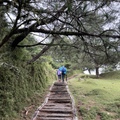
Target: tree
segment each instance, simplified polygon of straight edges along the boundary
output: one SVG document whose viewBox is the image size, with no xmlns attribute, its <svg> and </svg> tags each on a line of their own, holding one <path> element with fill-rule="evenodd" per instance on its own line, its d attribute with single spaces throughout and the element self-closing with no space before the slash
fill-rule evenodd
<svg viewBox="0 0 120 120">
<path fill-rule="evenodd" d="M 101 42 L 103 41 L 99 40 L 97 42 L 94 40 L 90 41 L 90 38 L 87 43 L 86 41 L 87 46 L 86 47 L 88 48 L 80 48 L 82 49 L 80 50 L 84 52 L 79 52 L 80 53 L 75 52 L 75 53 L 77 57 L 75 58 L 79 64 L 80 66 L 78 67 L 82 67 L 84 70 L 87 69 L 90 71 L 90 69 L 95 69 L 96 71 L 96 76 L 99 77 L 99 68 L 103 66 L 105 66 L 114 65 L 114 66 L 119 63 L 120 59 L 120 51 L 118 50 L 118 46 L 117 41 L 111 41 L 108 39 L 106 39 L 106 42 L 110 42 L 109 43 L 107 47 L 102 45 Z M 84 43 L 79 43 L 79 40 L 77 44 L 82 44 Z M 80 49 L 79 46 L 78 49 Z M 110 44 L 112 45 L 109 45 Z"/>
<path fill-rule="evenodd" d="M 102 0 L 104 1 L 98 0 L 99 1 L 93 0 L 94 1 L 87 0 L 89 1 L 83 0 L 85 1 L 77 0 L 70 0 L 62 1 L 64 0 L 58 1 L 48 1 L 40 0 L 42 1 L 34 0 L 23 0 L 25 1 L 17 0 L 13 1 L 9 0 L 2 0 L 0 3 L 4 9 L 6 9 L 5 13 L 9 19 L 10 28 L 8 33 L 6 33 L 4 37 L 1 41 L 0 46 L 1 47 L 6 43 L 11 42 L 11 45 L 14 50 L 17 47 L 23 47 L 27 46 L 31 47 L 29 45 L 19 46 L 19 44 L 20 42 L 24 40 L 25 37 L 33 32 L 35 32 L 47 35 L 55 35 L 76 36 L 80 37 L 81 41 L 85 42 L 84 37 L 100 38 L 103 37 L 118 39 L 120 38 L 119 32 L 117 28 L 111 29 L 103 29 L 102 31 L 94 27 L 94 31 L 91 32 L 88 28 L 89 27 L 95 26 L 99 26 L 103 27 L 106 23 L 111 22 L 113 22 L 114 19 L 111 20 L 110 17 L 113 11 L 113 9 L 111 13 L 110 5 L 111 5 L 116 2 L 120 3 L 117 0 L 113 1 Z M 38 53 L 37 57 L 35 56 L 37 58 L 38 58 L 50 48 L 50 46 L 54 46 L 54 41 L 52 42 L 47 43 L 47 44 L 42 41 L 37 44 L 36 44 L 32 46 L 39 45 L 44 45 L 43 50 L 44 48 L 43 52 Z M 107 9 L 110 9 L 108 13 Z M 103 20 L 100 19 L 102 16 Z M 10 17 L 13 15 L 15 17 Z M 111 33 L 109 32 L 107 31 L 111 31 Z M 107 8 L 106 10 L 104 9 Z M 105 47 L 104 43 L 103 44 Z"/>
</svg>

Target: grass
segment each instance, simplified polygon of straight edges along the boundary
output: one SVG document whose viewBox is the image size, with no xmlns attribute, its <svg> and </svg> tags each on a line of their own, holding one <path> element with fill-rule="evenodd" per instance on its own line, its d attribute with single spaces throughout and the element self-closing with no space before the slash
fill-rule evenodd
<svg viewBox="0 0 120 120">
<path fill-rule="evenodd" d="M 116 71 L 118 72 L 113 72 L 101 75 L 102 76 L 98 79 L 97 79 L 93 76 L 87 76 L 81 75 L 73 79 L 72 79 L 68 82 L 70 90 L 74 97 L 76 102 L 76 104 L 78 111 L 78 116 L 82 117 L 83 120 L 98 120 L 96 119 L 103 120 L 120 120 L 120 75 L 120 71 Z M 79 78 L 82 76 L 82 79 Z"/>
</svg>

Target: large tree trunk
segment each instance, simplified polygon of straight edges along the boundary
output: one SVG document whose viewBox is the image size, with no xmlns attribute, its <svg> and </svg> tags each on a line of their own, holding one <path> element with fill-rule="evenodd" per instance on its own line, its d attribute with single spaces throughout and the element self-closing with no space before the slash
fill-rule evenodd
<svg viewBox="0 0 120 120">
<path fill-rule="evenodd" d="M 88 67 L 88 71 L 91 76 L 91 71 Z"/>
<path fill-rule="evenodd" d="M 96 75 L 98 79 L 99 76 L 99 67 L 97 65 L 95 69 L 96 69 Z"/>
</svg>

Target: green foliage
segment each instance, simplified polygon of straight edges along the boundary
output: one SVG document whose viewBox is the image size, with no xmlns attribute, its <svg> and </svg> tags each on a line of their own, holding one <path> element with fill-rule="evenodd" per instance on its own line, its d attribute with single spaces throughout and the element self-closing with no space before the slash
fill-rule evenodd
<svg viewBox="0 0 120 120">
<path fill-rule="evenodd" d="M 103 75 L 98 79 L 94 79 L 96 78 L 92 76 L 84 77 L 80 79 L 78 78 L 85 75 L 81 74 L 77 76 L 73 79 L 69 81 L 68 80 L 69 86 L 69 87 L 75 98 L 76 104 L 78 107 L 78 115 L 79 115 L 85 120 L 96 120 L 96 117 L 100 117 L 101 120 L 108 120 L 119 119 L 120 117 L 120 86 L 120 80 L 119 71 L 115 71 L 113 72 L 107 73 Z"/>
<path fill-rule="evenodd" d="M 104 73 L 100 75 L 102 78 L 109 79 L 120 79 L 120 69 L 119 71 L 115 71 Z"/>
<path fill-rule="evenodd" d="M 25 48 L 16 48 L 16 50 L 15 50 L 11 53 L 11 57 L 12 56 L 14 60 L 20 60 L 25 61 L 30 59 L 31 57 L 30 52 L 29 54 L 29 50 L 28 52 Z"/>
<path fill-rule="evenodd" d="M 3 38 L 4 34 L 6 34 L 8 31 L 7 27 L 8 29 L 7 20 L 4 15 L 6 11 L 6 8 L 5 7 L 1 5 L 0 8 L 0 19 L 1 17 L 0 22 L 0 38 L 1 38 Z M 1 39 L 0 40 L 1 43 Z"/>
<path fill-rule="evenodd" d="M 90 95 L 103 95 L 106 91 L 102 89 L 94 89 L 92 90 L 85 94 L 85 95 L 89 96 Z"/>
<path fill-rule="evenodd" d="M 40 63 L 42 64 L 37 63 L 31 64 L 33 65 L 28 65 L 24 66 L 25 64 L 26 63 L 22 64 L 21 63 L 21 67 L 19 66 L 9 66 L 6 64 L 1 65 L 0 68 L 0 96 L 1 100 L 0 105 L 1 106 L 0 113 L 0 118 L 6 118 L 6 120 L 7 120 L 7 116 L 11 117 L 11 118 L 13 117 L 15 112 L 17 113 L 18 112 L 23 108 L 26 102 L 27 101 L 25 100 L 35 94 L 33 93 L 36 91 L 41 93 L 44 89 L 45 88 L 47 83 L 48 83 L 48 79 L 50 79 L 50 77 L 49 76 L 53 74 L 51 73 L 50 75 L 49 71 L 52 70 L 47 67 L 49 66 L 46 66 L 46 63 Z M 51 76 L 51 79 L 55 78 L 53 77 L 55 76 Z"/>
<path fill-rule="evenodd" d="M 68 0 L 67 2 L 68 4 L 67 5 L 68 11 L 71 11 L 72 9 L 72 0 Z"/>
<path fill-rule="evenodd" d="M 120 100 L 118 100 L 118 101 L 110 103 L 107 104 L 106 111 L 111 112 L 119 112 L 120 110 L 120 101 L 119 103 Z"/>
<path fill-rule="evenodd" d="M 105 112 L 101 112 L 99 113 L 100 115 L 101 120 L 112 120 L 112 117 L 106 113 Z"/>
<path fill-rule="evenodd" d="M 79 110 L 79 111 L 83 118 L 83 120 L 96 120 L 96 118 L 98 110 L 96 107 L 88 108 L 88 109 L 84 107 L 80 107 Z"/>
<path fill-rule="evenodd" d="M 27 105 L 30 103 L 36 104 L 35 103 L 35 99 L 34 99 L 36 95 L 43 93 L 44 89 L 45 89 L 49 82 L 55 80 L 55 73 L 51 66 L 47 61 L 42 61 L 40 58 L 40 60 L 36 62 L 31 64 L 27 64 L 27 62 L 31 57 L 31 51 L 30 49 L 22 48 L 16 48 L 13 52 L 7 45 L 5 46 L 4 46 L 2 50 L 0 50 L 0 94 L 0 118 L 3 120 L 13 120 L 13 118 L 17 116 L 18 118 L 18 113 Z M 27 42 L 27 39 L 24 41 Z"/>
</svg>

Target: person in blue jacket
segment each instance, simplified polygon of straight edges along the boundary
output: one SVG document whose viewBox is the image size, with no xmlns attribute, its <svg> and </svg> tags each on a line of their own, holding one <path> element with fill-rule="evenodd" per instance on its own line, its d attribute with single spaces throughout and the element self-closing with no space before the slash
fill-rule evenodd
<svg viewBox="0 0 120 120">
<path fill-rule="evenodd" d="M 66 75 L 66 82 L 67 80 L 67 68 L 65 66 L 61 66 L 59 69 L 61 72 L 61 76 L 63 83 Z"/>
</svg>

